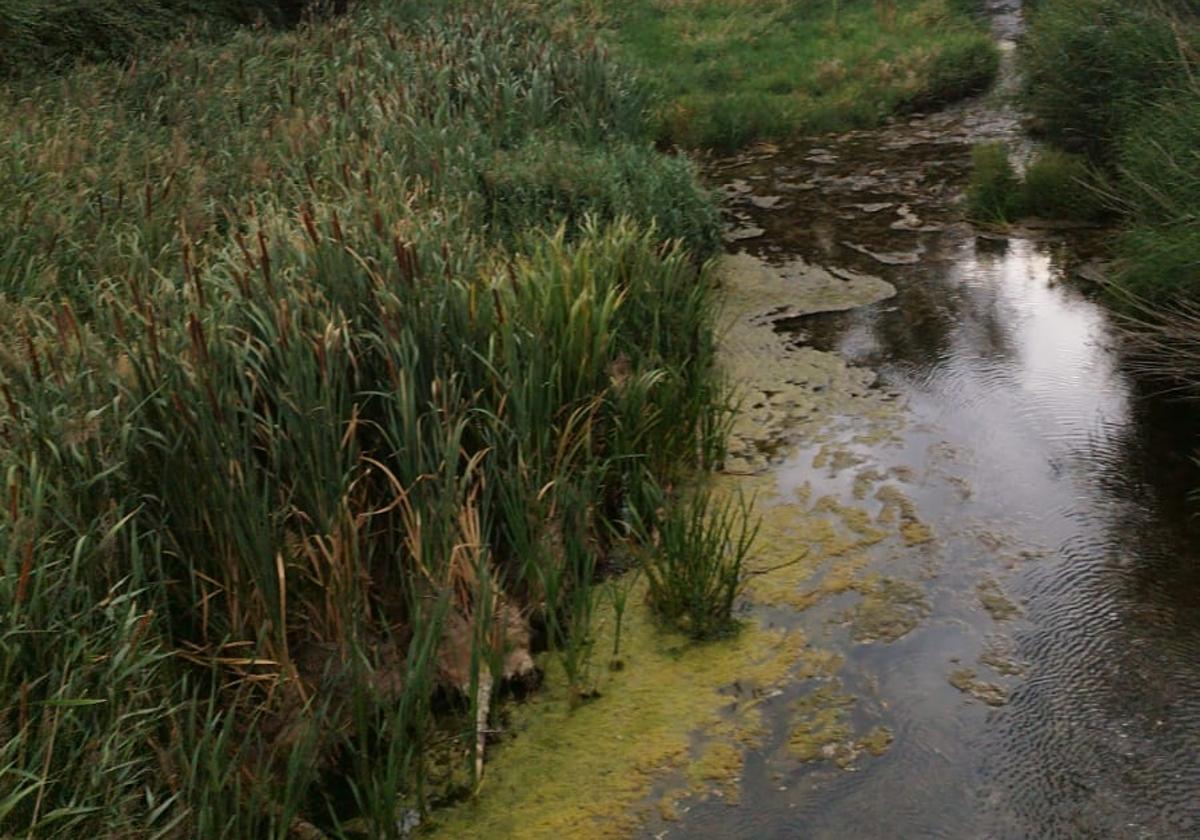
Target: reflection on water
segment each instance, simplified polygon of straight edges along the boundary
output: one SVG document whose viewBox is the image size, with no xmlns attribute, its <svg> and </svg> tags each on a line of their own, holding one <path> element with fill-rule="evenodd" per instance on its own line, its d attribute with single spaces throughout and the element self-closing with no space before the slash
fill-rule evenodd
<svg viewBox="0 0 1200 840">
<path fill-rule="evenodd" d="M 806 633 L 846 656 L 839 682 L 859 699 L 854 712 L 863 729 L 883 722 L 896 736 L 890 751 L 847 772 L 827 762 L 795 765 L 778 759 L 790 701 L 812 687 L 800 684 L 774 704 L 776 733 L 746 764 L 741 808 L 699 803 L 667 837 L 886 837 L 1091 838 L 1200 837 L 1200 559 L 1186 493 L 1200 481 L 1188 457 L 1194 426 L 1185 407 L 1148 394 L 1122 367 L 1105 312 L 1073 275 L 1095 234 L 983 236 L 955 219 L 972 141 L 1015 136 L 1017 117 L 993 101 L 892 126 L 714 165 L 714 175 L 749 196 L 784 196 L 788 202 L 735 203 L 739 223 L 763 228 L 767 235 L 738 245 L 776 263 L 798 254 L 813 263 L 875 274 L 898 287 L 898 297 L 861 310 L 793 319 L 785 324 L 790 340 L 828 350 L 879 372 L 883 385 L 901 395 L 911 419 L 899 440 L 881 443 L 856 436 L 855 417 L 839 418 L 841 445 L 866 467 L 903 468 L 914 478 L 903 488 L 937 535 L 934 545 L 880 553 L 870 561 L 893 576 L 922 582 L 933 609 L 917 629 L 893 643 L 854 643 L 838 618 L 838 603 L 815 607 L 801 616 Z M 778 470 L 782 485 L 848 497 L 854 471 L 817 469 L 815 447 L 798 449 Z M 1016 611 L 987 600 L 991 592 L 1004 592 Z"/>
</svg>

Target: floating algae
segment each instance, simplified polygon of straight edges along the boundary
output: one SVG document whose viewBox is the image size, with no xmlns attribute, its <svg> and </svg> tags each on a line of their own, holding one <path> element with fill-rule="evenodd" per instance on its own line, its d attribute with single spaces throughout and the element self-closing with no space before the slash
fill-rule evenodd
<svg viewBox="0 0 1200 840">
<path fill-rule="evenodd" d="M 801 762 L 831 761 L 843 769 L 849 768 L 864 753 L 877 757 L 885 753 L 895 737 L 888 727 L 879 726 L 856 738 L 849 720 L 850 709 L 855 705 L 855 699 L 842 691 L 838 683 L 834 682 L 815 689 L 796 702 L 793 711 L 792 727 L 787 744 L 788 755 Z"/>
<path fill-rule="evenodd" d="M 1021 609 L 1007 597 L 996 580 L 987 576 L 977 587 L 977 594 L 982 607 L 997 621 L 1005 621 L 1021 614 Z"/>
<path fill-rule="evenodd" d="M 887 751 L 894 739 L 894 734 L 891 729 L 885 726 L 879 726 L 864 735 L 858 742 L 862 749 L 877 757 L 882 755 Z"/>
<path fill-rule="evenodd" d="M 886 524 L 898 523 L 898 530 L 905 544 L 909 546 L 921 545 L 932 541 L 934 536 L 931 528 L 917 516 L 915 504 L 904 493 L 892 485 L 886 485 L 877 491 L 876 498 L 883 502 L 883 507 L 878 516 L 878 522 Z"/>
<path fill-rule="evenodd" d="M 990 668 L 997 673 L 1006 676 L 1023 676 L 1026 671 L 1025 665 L 1016 659 L 1015 646 L 1010 638 L 995 635 L 988 640 L 983 651 L 977 660 L 980 665 Z"/>
<path fill-rule="evenodd" d="M 908 634 L 930 613 L 930 605 L 923 589 L 919 586 L 910 582 L 886 578 L 874 577 L 856 584 L 854 588 L 863 593 L 863 597 L 851 613 L 850 621 L 852 637 L 858 642 L 882 641 L 892 642 Z"/>
<path fill-rule="evenodd" d="M 796 702 L 794 712 L 793 727 L 789 736 L 788 750 L 792 757 L 800 761 L 815 761 L 825 759 L 848 762 L 853 751 L 851 744 L 852 729 L 849 720 L 849 710 L 855 702 L 853 697 L 842 692 L 836 683 L 814 689 Z"/>
<path fill-rule="evenodd" d="M 696 761 L 710 768 L 703 753 L 696 759 L 690 751 L 695 733 L 715 733 L 721 736 L 710 749 L 720 749 L 720 765 L 734 775 L 740 768 L 740 753 L 763 732 L 757 707 L 723 691 L 733 685 L 762 691 L 780 683 L 809 655 L 802 635 L 748 625 L 730 639 L 700 645 L 662 629 L 644 604 L 644 583 L 635 588 L 622 627 L 622 652 L 627 667 L 617 672 L 597 669 L 597 697 L 574 708 L 553 659 L 547 659 L 546 688 L 528 702 L 509 705 L 506 732 L 517 735 L 492 748 L 479 799 L 439 812 L 435 836 L 451 838 L 504 836 L 517 838 L 624 837 L 633 832 L 652 811 L 645 799 L 656 779 Z M 610 645 L 613 622 L 611 608 L 598 607 L 597 649 Z M 738 744 L 736 763 L 723 744 Z"/>
<path fill-rule="evenodd" d="M 813 436 L 829 419 L 857 399 L 855 414 L 895 424 L 898 413 L 881 399 L 862 401 L 876 379 L 873 371 L 848 365 L 838 355 L 792 345 L 780 338 L 777 325 L 809 314 L 842 311 L 884 300 L 895 294 L 895 287 L 871 275 L 836 273 L 798 260 L 776 267 L 745 253 L 724 257 L 718 269 L 724 281 L 724 304 L 727 322 L 722 338 L 722 366 L 742 405 L 732 430 L 726 468 L 729 472 L 747 474 L 765 470 L 773 455 L 803 437 Z"/>
<path fill-rule="evenodd" d="M 1002 706 L 1008 703 L 1007 691 L 1000 685 L 980 680 L 973 669 L 966 668 L 953 671 L 947 678 L 949 683 L 958 690 L 991 706 Z"/>
</svg>

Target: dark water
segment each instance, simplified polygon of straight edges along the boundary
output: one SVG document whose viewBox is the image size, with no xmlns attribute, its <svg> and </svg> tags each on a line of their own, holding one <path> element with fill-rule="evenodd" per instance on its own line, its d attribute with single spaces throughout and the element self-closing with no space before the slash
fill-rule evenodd
<svg viewBox="0 0 1200 840">
<path fill-rule="evenodd" d="M 769 704 L 775 734 L 748 760 L 740 807 L 699 803 L 679 823 L 657 827 L 669 837 L 854 838 L 1200 838 L 1200 545 L 1188 492 L 1200 484 L 1191 459 L 1195 412 L 1136 381 L 1121 359 L 1110 316 L 1083 275 L 1108 234 L 1102 231 L 984 233 L 959 221 L 971 143 L 996 137 L 1021 145 L 1017 114 L 1005 98 L 1011 75 L 995 94 L 943 113 L 907 120 L 884 129 L 801 143 L 713 165 L 713 179 L 784 200 L 776 210 L 762 210 L 744 197 L 733 210 L 766 234 L 736 246 L 774 261 L 800 254 L 807 262 L 877 274 L 899 288 L 895 299 L 847 313 L 800 318 L 787 324 L 788 336 L 878 371 L 884 386 L 900 394 L 909 418 L 899 442 L 858 442 L 856 417 L 839 418 L 841 444 L 870 467 L 906 467 L 914 478 L 904 489 L 938 536 L 934 545 L 872 558 L 879 570 L 920 583 L 930 597 L 931 613 L 913 632 L 891 643 L 856 644 L 836 619 L 836 605 L 808 610 L 799 621 L 812 638 L 846 656 L 839 682 L 858 698 L 854 714 L 860 731 L 882 723 L 896 734 L 890 751 L 843 770 L 828 762 L 798 764 L 779 758 L 788 730 L 789 702 L 813 687 L 799 684 Z M 849 498 L 853 472 L 814 468 L 816 448 L 800 448 L 779 469 L 783 488 L 809 482 L 817 493 Z M 949 675 L 964 667 L 1002 691 L 994 706 L 949 684 Z M 981 582 L 1007 594 L 1020 613 L 1006 618 L 986 610 L 978 594 Z M 1008 39 L 1020 30 L 1019 6 L 996 2 L 997 33 Z"/>
</svg>

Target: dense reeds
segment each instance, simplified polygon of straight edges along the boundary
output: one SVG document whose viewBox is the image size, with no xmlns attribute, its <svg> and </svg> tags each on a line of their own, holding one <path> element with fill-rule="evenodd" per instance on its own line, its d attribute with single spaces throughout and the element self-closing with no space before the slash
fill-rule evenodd
<svg viewBox="0 0 1200 840">
<path fill-rule="evenodd" d="M 0 428 L 4 485 L 0 540 L 0 835 L 141 837 L 398 836 L 410 815 L 474 785 L 490 693 L 508 679 L 528 677 L 536 638 L 558 655 L 583 696 L 591 654 L 590 611 L 603 576 L 629 568 L 643 541 L 670 549 L 652 574 L 671 577 L 692 558 L 716 572 L 713 605 L 687 608 L 697 632 L 727 622 L 746 540 L 733 509 L 674 514 L 672 489 L 721 459 L 729 409 L 714 369 L 713 287 L 702 263 L 716 243 L 716 213 L 686 162 L 650 152 L 638 90 L 585 34 L 547 26 L 506 4 L 400 2 L 283 34 L 247 30 L 219 45 L 180 41 L 128 65 L 98 65 L 8 88 L 0 108 Z"/>
</svg>

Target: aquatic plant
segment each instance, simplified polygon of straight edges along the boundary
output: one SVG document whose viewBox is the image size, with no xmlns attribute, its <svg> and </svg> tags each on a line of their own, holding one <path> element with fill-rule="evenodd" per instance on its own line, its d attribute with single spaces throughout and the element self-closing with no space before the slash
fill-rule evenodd
<svg viewBox="0 0 1200 840">
<path fill-rule="evenodd" d="M 647 545 L 643 569 L 647 578 L 649 603 L 659 616 L 695 638 L 711 638 L 730 631 L 734 626 L 733 607 L 744 583 L 743 566 L 757 533 L 758 523 L 751 520 L 748 503 L 741 495 L 718 499 L 708 487 L 692 490 L 681 503 L 668 504 L 666 497 L 651 531 L 645 521 L 642 526 Z"/>
</svg>

